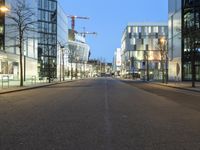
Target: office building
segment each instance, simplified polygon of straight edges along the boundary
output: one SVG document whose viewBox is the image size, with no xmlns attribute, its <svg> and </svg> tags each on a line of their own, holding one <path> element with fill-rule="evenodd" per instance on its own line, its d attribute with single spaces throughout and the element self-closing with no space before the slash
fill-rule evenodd
<svg viewBox="0 0 200 150">
<path fill-rule="evenodd" d="M 196 79 L 196 80 L 200 81 L 200 37 L 199 39 L 200 31 L 200 1 L 198 0 L 169 0 L 169 35 L 168 45 L 169 51 L 169 79 L 174 80 L 186 81 L 190 81 L 193 79 L 192 78 L 193 73 Z M 194 67 L 195 72 L 192 71 L 192 67 Z M 194 47 L 190 45 L 194 45 L 196 47 Z"/>
<path fill-rule="evenodd" d="M 33 25 L 33 30 L 26 32 L 24 36 L 23 48 L 24 52 L 23 57 L 23 72 L 25 79 L 30 79 L 34 76 L 40 79 L 49 79 L 53 80 L 61 76 L 60 66 L 64 66 L 61 56 L 64 54 L 64 62 L 67 62 L 67 53 L 68 45 L 67 47 L 68 39 L 68 32 L 67 17 L 61 7 L 56 0 L 25 0 L 26 5 L 34 14 L 31 19 L 35 22 Z M 1 0 L 0 4 L 8 6 L 10 10 L 5 16 L 2 12 L 0 15 L 0 77 L 7 75 L 12 79 L 19 80 L 20 75 L 19 54 L 19 39 L 17 39 L 18 32 L 15 26 L 11 26 L 13 21 L 8 17 L 12 11 L 12 9 L 17 1 L 15 0 Z"/>
<path fill-rule="evenodd" d="M 81 77 L 85 72 L 86 64 L 88 62 L 90 54 L 90 48 L 86 41 L 85 36 L 81 35 L 76 31 L 74 33 L 70 28 L 69 31 L 69 42 L 68 40 L 69 56 L 70 70 L 72 70 L 71 72 L 71 76 L 77 76 Z"/>
<path fill-rule="evenodd" d="M 121 73 L 124 78 L 140 78 L 146 80 L 147 78 L 152 79 L 159 80 L 157 79 L 162 79 L 161 56 L 161 52 L 159 48 L 159 41 L 162 37 L 166 39 L 168 35 L 168 29 L 167 24 L 163 23 L 130 23 L 132 24 L 128 24 L 123 33 L 122 40 L 121 39 L 122 60 Z"/>
<path fill-rule="evenodd" d="M 38 25 L 39 23 L 38 32 L 39 39 L 38 44 L 38 71 L 39 77 L 45 77 L 49 78 L 53 80 L 53 79 L 57 78 L 57 0 L 39 0 L 38 3 Z"/>
<path fill-rule="evenodd" d="M 58 21 L 57 22 L 57 78 L 66 78 L 69 72 L 69 66 L 68 53 L 69 55 L 68 46 L 68 25 L 67 16 L 60 4 L 58 2 L 57 17 Z"/>
<path fill-rule="evenodd" d="M 11 10 L 3 14 L 2 12 L 0 15 L 0 46 L 0 78 L 1 78 L 6 75 L 7 77 L 8 75 L 10 79 L 18 80 L 20 75 L 19 54 L 20 54 L 19 49 L 19 32 L 17 28 L 16 23 L 12 22 L 14 21 L 6 16 L 10 15 L 14 15 L 12 13 L 12 8 L 16 6 L 16 0 L 4 0 L 6 1 L 0 0 L 1 5 L 5 5 Z M 33 76 L 37 76 L 37 43 L 38 45 L 37 38 L 37 32 L 30 31 L 25 33 L 24 32 L 24 37 L 23 48 L 24 52 L 23 63 L 23 73 L 26 78 L 23 79 L 30 78 Z M 35 15 L 30 18 L 34 21 L 37 21 L 37 1 L 33 0 L 28 0 L 30 1 L 25 1 L 27 6 L 31 6 L 31 10 Z M 33 24 L 32 26 L 33 28 L 37 28 L 37 24 Z"/>
</svg>

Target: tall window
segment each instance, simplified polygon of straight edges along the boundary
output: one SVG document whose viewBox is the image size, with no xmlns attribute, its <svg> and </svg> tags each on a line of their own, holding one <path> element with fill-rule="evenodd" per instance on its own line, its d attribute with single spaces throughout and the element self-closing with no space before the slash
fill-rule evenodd
<svg viewBox="0 0 200 150">
<path fill-rule="evenodd" d="M 200 62 L 200 50 L 199 52 L 200 46 L 200 39 L 198 35 L 200 35 L 200 1 L 198 0 L 186 0 L 184 1 L 183 14 L 183 19 L 184 17 L 183 24 L 183 36 L 184 40 L 182 52 L 183 54 L 182 60 L 183 62 L 183 80 L 191 80 L 192 78 L 192 62 L 194 62 L 196 74 L 196 80 L 200 81 L 200 74 L 199 76 L 200 68 L 199 66 Z M 191 45 L 195 45 L 196 46 L 191 46 Z"/>
<path fill-rule="evenodd" d="M 57 74 L 57 63 L 56 65 L 57 59 L 57 0 L 39 0 L 38 7 L 39 5 L 38 11 L 39 9 L 39 16 L 38 20 L 39 24 L 39 32 L 40 38 L 39 36 L 38 51 L 39 71 L 39 76 L 41 77 L 45 77 L 56 78 Z"/>
</svg>

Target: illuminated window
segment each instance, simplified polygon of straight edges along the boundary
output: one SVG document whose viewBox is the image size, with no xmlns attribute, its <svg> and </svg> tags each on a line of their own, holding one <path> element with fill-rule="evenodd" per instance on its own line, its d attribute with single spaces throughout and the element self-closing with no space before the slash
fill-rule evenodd
<svg viewBox="0 0 200 150">
<path fill-rule="evenodd" d="M 131 33 L 131 27 L 128 27 L 128 33 Z"/>
<path fill-rule="evenodd" d="M 151 33 L 152 31 L 151 32 L 151 27 L 148 27 L 148 32 Z"/>
<path fill-rule="evenodd" d="M 131 39 L 131 43 L 132 45 L 136 44 L 136 39 L 134 38 Z"/>
<path fill-rule="evenodd" d="M 142 27 L 139 27 L 138 29 L 140 34 L 142 31 Z"/>
<path fill-rule="evenodd" d="M 134 33 L 138 33 L 138 27 L 133 27 L 133 31 Z"/>
<path fill-rule="evenodd" d="M 153 27 L 153 31 L 154 33 L 158 33 L 158 27 Z"/>
<path fill-rule="evenodd" d="M 148 27 L 144 27 L 145 34 L 146 33 L 148 33 Z"/>
</svg>

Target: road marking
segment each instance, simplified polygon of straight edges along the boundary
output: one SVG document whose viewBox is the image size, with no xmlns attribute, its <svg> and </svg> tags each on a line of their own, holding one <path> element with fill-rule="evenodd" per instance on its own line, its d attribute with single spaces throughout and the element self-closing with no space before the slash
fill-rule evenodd
<svg viewBox="0 0 200 150">
<path fill-rule="evenodd" d="M 106 143 L 105 148 L 108 150 L 112 150 L 113 148 L 112 149 L 111 138 L 112 128 L 111 119 L 109 111 L 109 107 L 108 96 L 108 86 L 107 79 L 105 79 L 105 89 L 104 87 L 105 91 L 105 112 L 104 116 L 105 122 L 105 129 Z"/>
</svg>

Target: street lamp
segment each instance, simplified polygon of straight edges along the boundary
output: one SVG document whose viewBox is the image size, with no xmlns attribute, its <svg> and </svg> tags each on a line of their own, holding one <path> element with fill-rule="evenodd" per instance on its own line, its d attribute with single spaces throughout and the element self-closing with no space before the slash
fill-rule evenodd
<svg viewBox="0 0 200 150">
<path fill-rule="evenodd" d="M 65 72 L 64 67 L 65 69 L 64 56 L 65 45 L 67 45 L 67 43 L 64 44 L 58 41 L 57 43 L 59 44 L 60 48 L 60 83 L 63 77 L 63 82 L 65 79 L 65 73 L 64 75 Z"/>
<path fill-rule="evenodd" d="M 79 60 L 79 57 L 77 55 L 76 60 L 76 72 L 75 75 L 77 80 L 78 74 L 78 66 L 77 65 L 79 64 L 77 64 Z"/>
<path fill-rule="evenodd" d="M 1 13 L 5 13 L 9 11 L 9 8 L 6 6 L 0 6 L 0 11 Z"/>
<path fill-rule="evenodd" d="M 66 47 L 62 45 L 60 45 L 60 82 L 63 76 L 63 82 L 65 80 L 65 77 L 64 77 L 64 67 L 65 67 L 64 65 L 66 64 L 64 64 L 64 48 Z M 61 60 L 62 60 L 62 63 L 61 63 Z M 62 59 L 61 59 L 62 58 Z"/>
<path fill-rule="evenodd" d="M 86 69 L 87 61 L 84 61 L 84 76 L 86 79 Z"/>
<path fill-rule="evenodd" d="M 131 63 L 130 56 L 128 60 L 129 69 L 127 77 L 128 78 L 130 79 L 131 71 Z"/>
</svg>

